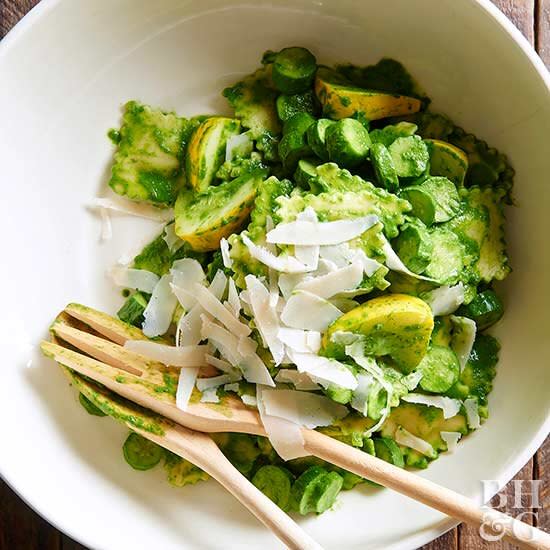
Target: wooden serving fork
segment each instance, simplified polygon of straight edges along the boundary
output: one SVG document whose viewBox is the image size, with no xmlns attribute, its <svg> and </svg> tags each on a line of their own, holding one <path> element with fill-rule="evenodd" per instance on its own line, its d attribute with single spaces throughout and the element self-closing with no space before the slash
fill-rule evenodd
<svg viewBox="0 0 550 550">
<path fill-rule="evenodd" d="M 92 380 L 81 375 L 77 371 L 67 367 L 69 362 L 59 361 L 70 382 L 88 399 L 105 413 L 127 425 L 130 429 L 166 449 L 198 466 L 221 484 L 282 541 L 289 548 L 299 550 L 322 550 L 321 546 L 316 542 L 291 518 L 238 471 L 224 455 L 216 444 L 208 434 L 189 429 L 138 405 Z M 111 357 L 111 363 L 117 364 L 120 369 L 142 377 L 148 392 L 153 388 L 164 388 L 157 383 L 165 376 L 174 376 L 164 365 L 145 361 L 140 357 L 136 359 L 134 366 L 126 363 L 126 357 L 120 359 L 121 363 Z M 69 340 L 87 326 L 62 312 L 52 326 L 52 343 L 45 342 L 41 345 L 48 355 L 50 349 L 58 349 L 62 333 Z M 106 359 L 113 348 L 110 342 L 82 331 L 90 340 L 81 347 L 90 351 L 87 345 L 95 343 L 94 353 Z M 121 332 L 132 338 L 137 336 L 130 326 L 120 326 Z M 136 368 L 135 364 L 145 367 L 143 371 Z"/>
<path fill-rule="evenodd" d="M 170 387 L 175 388 L 179 374 L 177 369 L 147 359 L 122 347 L 128 339 L 147 339 L 141 331 L 101 312 L 78 304 L 69 304 L 51 327 L 56 342 L 42 342 L 41 347 L 44 353 L 65 367 L 94 380 L 118 394 L 187 428 L 201 432 L 236 432 L 267 436 L 257 411 L 247 407 L 238 399 L 225 396 L 220 404 L 191 402 L 185 412 L 176 407 L 174 394 Z M 306 451 L 326 461 L 394 490 L 457 519 L 497 536 L 501 536 L 520 547 L 550 550 L 550 535 L 518 520 L 496 511 L 481 507 L 466 497 L 314 430 L 304 429 L 302 431 Z M 188 459 L 209 473 L 208 463 L 195 462 L 202 457 L 196 456 Z M 172 426 L 175 434 L 184 428 Z M 173 452 L 185 457 L 181 448 Z M 142 429 L 141 434 L 152 439 Z M 75 348 L 87 354 L 78 353 Z"/>
</svg>

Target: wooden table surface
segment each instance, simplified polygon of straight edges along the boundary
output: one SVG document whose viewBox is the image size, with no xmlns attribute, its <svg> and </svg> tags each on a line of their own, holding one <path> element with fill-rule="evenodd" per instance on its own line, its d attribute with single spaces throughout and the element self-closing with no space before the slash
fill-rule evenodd
<svg viewBox="0 0 550 550">
<path fill-rule="evenodd" d="M 23 503 L 0 478 L 0 550 L 87 550 L 83 547 L 55 529 Z M 518 481 L 533 480 L 541 480 L 539 498 L 540 508 L 531 510 L 531 501 L 528 495 L 523 496 L 520 508 L 514 507 L 514 481 L 510 482 L 501 493 L 508 496 L 508 504 L 500 509 L 516 517 L 523 512 L 527 512 L 522 519 L 550 532 L 550 437 L 514 479 Z M 550 0 L 492 0 L 496 5 L 508 16 L 536 49 L 546 65 L 550 68 Z M 475 550 L 490 549 L 501 550 L 513 548 L 510 544 L 499 542 L 490 544 L 480 539 L 476 530 L 463 524 L 426 546 L 421 550 Z M 36 4 L 40 0 L 0 0 L 0 39 Z M 524 489 L 528 489 L 528 484 L 524 483 Z"/>
</svg>

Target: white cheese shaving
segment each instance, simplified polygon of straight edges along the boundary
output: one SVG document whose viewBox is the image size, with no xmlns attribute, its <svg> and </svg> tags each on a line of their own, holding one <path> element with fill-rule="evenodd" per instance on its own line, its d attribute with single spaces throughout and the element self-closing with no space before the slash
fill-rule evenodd
<svg viewBox="0 0 550 550">
<path fill-rule="evenodd" d="M 477 429 L 481 426 L 480 420 L 478 403 L 476 398 L 469 398 L 464 401 L 464 406 L 466 413 L 467 421 L 469 428 L 473 429 Z"/>
<path fill-rule="evenodd" d="M 258 346 L 256 342 L 252 339 L 248 337 L 240 337 L 239 339 L 237 348 L 239 353 L 244 356 L 248 356 L 254 354 L 256 351 Z"/>
<path fill-rule="evenodd" d="M 218 358 L 212 355 L 207 353 L 205 355 L 205 359 L 206 363 L 215 367 L 223 372 L 228 374 L 235 371 L 231 364 L 227 361 Z"/>
<path fill-rule="evenodd" d="M 303 273 L 311 270 L 308 266 L 298 261 L 294 256 L 284 255 L 277 256 L 265 248 L 252 242 L 246 235 L 242 234 L 241 237 L 244 243 L 247 247 L 251 256 L 263 264 L 280 272 L 287 273 Z"/>
<path fill-rule="evenodd" d="M 393 385 L 386 380 L 382 371 L 373 358 L 364 356 L 364 347 L 361 339 L 356 337 L 353 343 L 345 347 L 345 354 L 352 358 L 358 365 L 367 371 L 386 391 L 387 398 L 386 405 L 382 410 L 382 414 L 377 423 L 366 432 L 369 435 L 377 431 L 384 423 L 390 413 L 390 406 L 393 396 Z M 343 332 L 345 337 L 349 333 Z"/>
<path fill-rule="evenodd" d="M 127 340 L 124 345 L 125 349 L 164 364 L 176 367 L 198 367 L 206 365 L 205 354 L 208 346 L 202 345 L 192 345 L 177 347 L 158 343 L 146 340 Z"/>
<path fill-rule="evenodd" d="M 401 426 L 398 427 L 395 433 L 395 441 L 399 444 L 413 449 L 430 458 L 436 458 L 437 454 L 432 445 L 409 432 Z"/>
<path fill-rule="evenodd" d="M 194 294 L 198 302 L 203 308 L 207 312 L 222 323 L 228 330 L 238 337 L 242 336 L 246 336 L 251 333 L 251 328 L 241 322 L 223 305 L 219 299 L 215 297 L 211 291 L 199 283 L 195 283 L 194 288 Z"/>
<path fill-rule="evenodd" d="M 310 274 L 300 273 L 281 273 L 278 278 L 278 285 L 284 299 L 287 300 L 290 298 L 295 287 L 303 281 L 309 280 L 312 276 Z"/>
<path fill-rule="evenodd" d="M 108 209 L 102 207 L 100 209 L 101 223 L 102 221 L 101 230 L 101 240 L 105 242 L 111 240 L 113 235 L 112 225 L 111 220 Z"/>
<path fill-rule="evenodd" d="M 204 403 L 219 403 L 220 400 L 217 394 L 217 388 L 210 388 L 205 390 L 202 394 L 200 401 Z"/>
<path fill-rule="evenodd" d="M 227 276 L 223 272 L 222 270 L 218 270 L 215 275 L 209 287 L 208 287 L 213 296 L 214 296 L 219 300 L 221 300 L 225 292 L 228 280 Z"/>
<path fill-rule="evenodd" d="M 427 395 L 415 393 L 411 393 L 402 397 L 402 400 L 411 403 L 420 404 L 441 409 L 443 412 L 443 416 L 446 420 L 457 415 L 460 411 L 461 403 L 459 400 L 439 395 Z"/>
<path fill-rule="evenodd" d="M 246 133 L 235 135 L 231 135 L 227 140 L 226 144 L 225 161 L 231 161 L 238 153 L 242 156 L 248 155 L 253 149 L 253 144 L 248 134 Z"/>
<path fill-rule="evenodd" d="M 265 388 L 258 384 L 256 393 L 258 410 L 268 437 L 278 455 L 285 461 L 310 455 L 304 448 L 304 441 L 301 428 L 298 424 L 284 419 L 266 414 L 264 403 L 262 397 Z"/>
<path fill-rule="evenodd" d="M 93 200 L 90 208 L 96 208 L 112 210 L 123 214 L 127 214 L 152 220 L 162 222 L 167 222 L 174 219 L 174 213 L 173 209 L 162 209 L 143 203 L 138 203 L 117 197 L 110 198 L 106 197 L 100 197 Z"/>
<path fill-rule="evenodd" d="M 412 277 L 422 280 L 433 282 L 435 282 L 434 280 L 415 273 L 408 269 L 402 261 L 398 256 L 391 246 L 389 242 L 383 234 L 382 237 L 384 242 L 382 250 L 385 256 L 385 264 L 390 270 L 400 272 Z"/>
<path fill-rule="evenodd" d="M 239 389 L 239 383 L 236 382 L 236 383 L 225 384 L 223 389 L 228 392 L 231 391 L 237 393 L 238 393 Z"/>
<path fill-rule="evenodd" d="M 320 390 L 320 386 L 311 380 L 311 379 L 307 374 L 303 374 L 293 369 L 280 369 L 275 377 L 275 381 L 279 383 L 290 383 L 294 385 L 297 390 L 311 391 Z"/>
<path fill-rule="evenodd" d="M 296 424 L 312 429 L 317 427 L 330 425 L 336 420 L 345 417 L 348 413 L 348 409 L 344 406 L 339 404 L 324 396 L 308 392 L 304 392 L 295 390 L 279 389 L 273 390 L 267 389 L 262 391 L 262 398 L 265 411 L 268 415 L 274 416 L 288 420 Z"/>
<path fill-rule="evenodd" d="M 203 283 L 206 278 L 204 271 L 201 265 L 197 260 L 190 258 L 183 258 L 173 262 L 170 272 L 172 276 L 172 281 L 174 285 L 185 289 L 191 293 L 193 289 L 193 284 L 198 283 Z"/>
<path fill-rule="evenodd" d="M 272 230 L 267 233 L 266 237 L 267 243 L 308 246 L 317 245 L 321 246 L 338 244 L 356 238 L 378 222 L 377 216 L 371 215 L 353 219 L 326 222 L 296 221 L 288 223 L 282 223 L 278 225 Z"/>
<path fill-rule="evenodd" d="M 232 278 L 229 278 L 228 295 L 228 299 L 226 303 L 230 310 L 237 319 L 240 314 L 241 306 L 241 302 L 239 296 L 239 294 L 234 281 Z"/>
<path fill-rule="evenodd" d="M 232 268 L 233 262 L 230 255 L 229 243 L 225 237 L 220 240 L 220 249 L 222 257 L 223 265 L 228 269 Z"/>
<path fill-rule="evenodd" d="M 473 320 L 465 317 L 461 317 L 452 315 L 451 319 L 453 326 L 451 341 L 451 347 L 456 354 L 460 365 L 460 371 L 462 371 L 466 365 L 472 350 L 475 341 L 477 329 L 476 324 Z"/>
<path fill-rule="evenodd" d="M 330 303 L 332 304 L 344 313 L 346 313 L 359 306 L 359 302 L 352 299 L 340 296 L 329 299 Z"/>
<path fill-rule="evenodd" d="M 258 355 L 254 353 L 251 355 L 243 357 L 239 365 L 245 379 L 249 382 L 274 387 L 275 384 L 267 368 Z"/>
<path fill-rule="evenodd" d="M 160 279 L 156 274 L 145 270 L 124 267 L 122 266 L 114 266 L 109 271 L 109 275 L 115 284 L 122 287 L 134 289 L 150 294 L 158 283 Z"/>
<path fill-rule="evenodd" d="M 199 368 L 195 367 L 193 368 L 185 368 L 180 371 L 176 393 L 176 407 L 184 412 L 187 409 L 188 403 L 192 393 L 198 373 Z"/>
<path fill-rule="evenodd" d="M 310 331 L 281 327 L 277 334 L 279 340 L 294 351 L 305 353 L 316 353 L 319 351 L 321 344 L 321 333 L 317 331 Z"/>
<path fill-rule="evenodd" d="M 328 301 L 314 294 L 304 291 L 296 291 L 287 301 L 281 314 L 281 320 L 289 327 L 323 332 L 327 329 L 329 325 L 342 315 L 342 312 Z"/>
<path fill-rule="evenodd" d="M 442 440 L 446 443 L 448 452 L 454 452 L 457 446 L 459 440 L 461 439 L 462 435 L 460 432 L 441 431 L 440 434 Z"/>
<path fill-rule="evenodd" d="M 344 365 L 335 360 L 310 353 L 300 353 L 289 349 L 287 352 L 290 359 L 296 366 L 300 373 L 306 373 L 316 382 L 326 388 L 332 383 L 346 389 L 355 389 L 358 383 L 354 374 Z"/>
<path fill-rule="evenodd" d="M 351 403 L 352 408 L 360 412 L 363 416 L 367 416 L 368 410 L 368 396 L 374 379 L 372 375 L 368 373 L 359 373 L 357 376 L 357 386 L 353 393 Z"/>
<path fill-rule="evenodd" d="M 189 312 L 181 316 L 178 322 L 176 333 L 176 346 L 196 345 L 202 340 L 201 331 L 202 323 L 201 316 L 206 314 L 200 305 L 195 305 Z"/>
<path fill-rule="evenodd" d="M 414 371 L 402 378 L 401 382 L 409 391 L 413 391 L 418 385 L 420 381 L 423 377 L 423 373 L 419 371 Z"/>
<path fill-rule="evenodd" d="M 222 375 L 206 378 L 198 378 L 196 381 L 196 386 L 199 391 L 203 392 L 208 389 L 212 388 L 216 388 L 229 383 L 238 381 L 239 378 L 236 379 L 232 376 L 228 374 L 222 374 Z"/>
<path fill-rule="evenodd" d="M 144 319 L 142 326 L 143 333 L 149 337 L 155 337 L 166 333 L 170 326 L 177 303 L 177 299 L 171 289 L 171 275 L 163 275 L 153 290 L 151 297 L 143 313 Z"/>
<path fill-rule="evenodd" d="M 312 270 L 316 270 L 318 266 L 320 249 L 319 245 L 310 245 L 306 246 L 302 245 L 296 245 L 294 252 L 296 259 Z M 298 214 L 296 219 L 299 221 L 307 221 L 317 223 L 318 221 L 316 212 L 311 207 L 307 207 L 304 211 Z"/>
<path fill-rule="evenodd" d="M 301 282 L 296 286 L 295 290 L 304 290 L 325 299 L 331 298 L 336 295 L 347 290 L 352 290 L 357 288 L 362 281 L 363 277 L 363 265 L 357 261 L 345 267 L 340 268 L 325 275 L 317 277 Z"/>
<path fill-rule="evenodd" d="M 455 312 L 464 301 L 464 286 L 461 282 L 456 285 L 450 287 L 448 286 L 442 286 L 426 293 L 422 295 L 425 302 L 426 301 L 432 310 L 433 316 L 441 316 L 448 315 Z"/>
<path fill-rule="evenodd" d="M 227 359 L 232 366 L 237 367 L 242 357 L 238 349 L 239 339 L 233 334 L 224 328 L 214 323 L 207 317 L 203 315 L 201 318 L 202 322 L 201 335 L 202 339 L 208 339 L 210 343 L 214 345 L 221 355 Z"/>
<path fill-rule="evenodd" d="M 251 307 L 256 325 L 259 331 L 265 346 L 270 350 L 276 365 L 280 364 L 284 356 L 284 344 L 278 339 L 278 334 L 280 326 L 276 310 L 270 304 L 270 293 L 255 275 L 247 275 L 245 278 Z"/>
<path fill-rule="evenodd" d="M 173 254 L 179 250 L 184 244 L 184 241 L 177 236 L 175 232 L 175 223 L 170 223 L 165 226 L 163 234 L 163 239 L 167 245 L 170 252 Z"/>
<path fill-rule="evenodd" d="M 241 397 L 242 402 L 246 405 L 252 407 L 257 407 L 257 398 L 253 396 L 247 394 L 243 394 Z"/>
</svg>

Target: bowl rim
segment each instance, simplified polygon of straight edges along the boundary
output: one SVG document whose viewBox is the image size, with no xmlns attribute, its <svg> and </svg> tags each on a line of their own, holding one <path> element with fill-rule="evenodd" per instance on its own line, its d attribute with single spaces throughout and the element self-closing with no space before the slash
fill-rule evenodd
<svg viewBox="0 0 550 550">
<path fill-rule="evenodd" d="M 490 0 L 467 0 L 494 20 L 502 30 L 506 32 L 525 60 L 533 67 L 550 94 L 550 72 L 534 48 L 509 18 Z M 21 500 L 48 523 L 74 540 L 88 547 L 95 548 L 94 541 L 86 541 L 72 529 L 71 525 L 65 523 L 62 517 L 52 517 L 46 508 L 34 499 L 32 494 L 24 494 L 15 476 L 9 476 L 7 472 L 3 471 L 0 463 L 0 477 Z M 26 33 L 30 31 L 34 23 L 65 0 L 40 0 L 0 41 L 0 60 L 9 52 Z M 490 498 L 504 487 L 527 463 L 538 450 L 550 434 L 550 414 L 539 428 L 530 443 L 510 465 L 504 469 L 498 478 L 495 490 L 488 494 Z M 386 550 L 404 550 L 408 548 L 418 548 L 434 540 L 457 526 L 460 522 L 452 518 L 448 518 L 438 523 L 387 547 Z"/>
</svg>

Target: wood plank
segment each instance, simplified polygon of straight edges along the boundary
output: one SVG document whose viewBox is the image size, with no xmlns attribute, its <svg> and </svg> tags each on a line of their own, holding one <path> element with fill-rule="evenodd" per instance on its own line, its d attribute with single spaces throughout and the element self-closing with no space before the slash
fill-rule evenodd
<svg viewBox="0 0 550 550">
<path fill-rule="evenodd" d="M 492 0 L 493 2 L 515 25 L 529 41 L 533 46 L 535 37 L 534 30 L 535 0 Z"/>
<path fill-rule="evenodd" d="M 432 542 L 422 547 L 422 550 L 459 550 L 458 541 L 458 533 L 457 529 L 453 529 Z"/>
<path fill-rule="evenodd" d="M 21 500 L 4 482 L 0 479 L 0 550 L 60 550 L 60 536 L 58 531 L 52 527 Z"/>
<path fill-rule="evenodd" d="M 0 39 L 4 37 L 7 32 L 34 6 L 40 1 L 38 0 L 0 0 Z"/>
<path fill-rule="evenodd" d="M 531 525 L 533 524 L 533 516 L 531 513 L 531 504 L 532 500 L 530 492 L 531 482 L 533 478 L 533 460 L 530 460 L 528 463 L 508 485 L 491 501 L 491 505 L 501 511 L 519 519 Z M 489 543 L 481 538 L 478 529 L 462 524 L 458 528 L 458 533 L 459 549 L 464 550 L 509 550 L 515 547 L 505 542 L 499 541 Z M 517 490 L 521 485 L 521 491 Z"/>
<path fill-rule="evenodd" d="M 550 437 L 548 437 L 535 456 L 534 467 L 534 480 L 540 480 L 539 495 L 539 507 L 536 511 L 535 524 L 546 531 L 550 531 Z"/>
<path fill-rule="evenodd" d="M 550 68 L 550 0 L 537 0 L 535 19 L 536 49 L 546 66 Z"/>
</svg>

